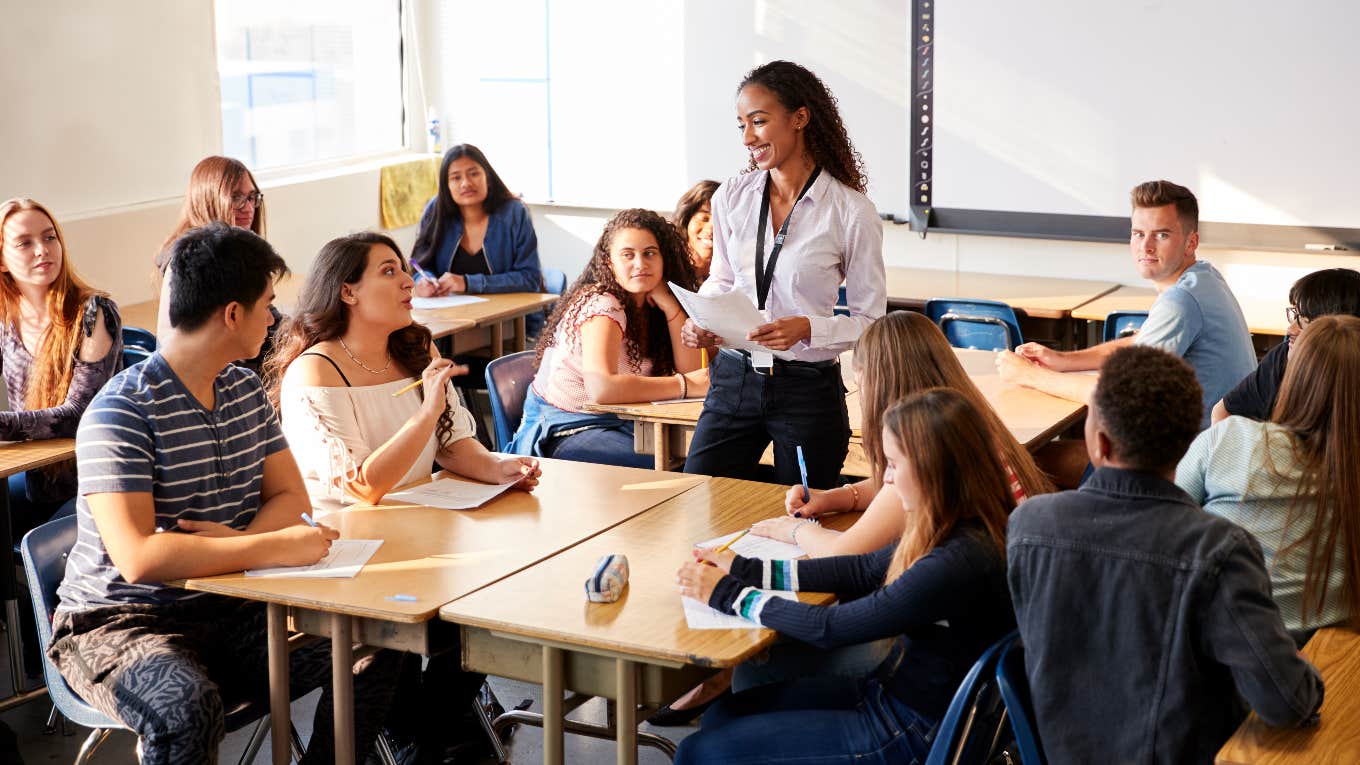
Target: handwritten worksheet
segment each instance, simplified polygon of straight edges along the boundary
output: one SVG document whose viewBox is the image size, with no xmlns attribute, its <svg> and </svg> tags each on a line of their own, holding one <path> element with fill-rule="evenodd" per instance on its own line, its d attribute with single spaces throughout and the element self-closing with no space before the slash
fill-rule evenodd
<svg viewBox="0 0 1360 765">
<path fill-rule="evenodd" d="M 412 308 L 416 310 L 432 310 L 462 306 L 482 302 L 486 302 L 486 298 L 469 295 L 450 295 L 439 297 L 412 297 Z"/>
<path fill-rule="evenodd" d="M 746 338 L 749 331 L 768 322 L 745 293 L 735 289 L 712 296 L 698 294 L 670 282 L 670 289 L 688 315 L 698 326 L 723 338 L 724 346 L 787 360 L 794 358 L 790 351 L 774 351 Z"/>
<path fill-rule="evenodd" d="M 759 629 L 759 625 L 738 616 L 730 615 L 720 612 L 697 600 L 685 596 L 681 597 L 688 628 L 698 630 L 725 629 Z M 796 594 L 791 592 L 777 591 L 766 591 L 775 596 L 791 600 L 796 600 Z"/>
<path fill-rule="evenodd" d="M 308 566 L 282 567 L 246 571 L 245 576 L 252 577 L 294 578 L 354 578 L 383 543 L 383 540 L 337 539 L 332 542 L 330 550 L 326 556 L 316 563 Z"/>
<path fill-rule="evenodd" d="M 486 484 L 446 477 L 435 480 L 430 483 L 387 495 L 387 499 L 412 504 L 456 510 L 476 508 L 494 498 L 513 486 L 514 482 L 502 484 Z"/>
<path fill-rule="evenodd" d="M 795 545 L 748 533 L 727 549 L 743 557 L 767 560 L 789 560 L 803 557 L 807 554 L 802 549 Z M 695 544 L 696 547 L 707 548 L 718 548 L 743 532 L 737 532 Z"/>
</svg>

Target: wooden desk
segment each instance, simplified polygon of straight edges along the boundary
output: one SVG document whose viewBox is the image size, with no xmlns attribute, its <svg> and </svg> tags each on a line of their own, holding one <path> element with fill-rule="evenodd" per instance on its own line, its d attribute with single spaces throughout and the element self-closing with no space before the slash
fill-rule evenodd
<svg viewBox="0 0 1360 765">
<path fill-rule="evenodd" d="M 384 539 L 384 543 L 358 576 L 352 579 L 288 579 L 248 578 L 241 573 L 187 580 L 184 588 L 268 603 L 271 704 L 275 764 L 287 765 L 289 752 L 287 628 L 331 638 L 335 679 L 336 752 L 339 763 L 351 762 L 353 699 L 350 678 L 353 642 L 429 655 L 448 645 L 449 634 L 430 622 L 441 605 L 507 576 L 601 532 L 708 480 L 703 477 L 544 459 L 542 481 L 533 494 L 510 490 L 477 511 L 458 511 L 394 504 L 358 506 L 320 518 L 347 538 Z M 415 595 L 415 603 L 386 600 L 396 593 Z"/>
<path fill-rule="evenodd" d="M 985 299 L 1002 302 L 1033 317 L 1056 319 L 1065 319 L 1077 308 L 1118 288 L 1118 284 L 1097 281 L 912 268 L 888 267 L 886 271 L 887 297 L 890 306 L 922 310 L 927 299 L 942 297 Z"/>
<path fill-rule="evenodd" d="M 1019 442 L 1032 451 L 1056 437 L 1084 415 L 1086 406 L 1028 388 L 1004 383 L 996 373 L 993 351 L 955 349 L 957 356 L 971 378 Z M 695 425 L 702 411 L 702 401 L 654 405 L 648 402 L 628 404 L 590 405 L 588 410 L 613 413 L 624 419 L 635 421 L 635 451 L 640 454 L 653 454 L 657 469 L 669 469 L 687 453 Z M 842 472 L 848 476 L 868 477 L 869 467 L 863 451 L 860 431 L 861 415 L 858 393 L 853 391 L 846 397 L 852 431 L 849 454 Z M 842 369 L 848 369 L 848 354 L 842 358 Z"/>
<path fill-rule="evenodd" d="M 475 327 L 473 331 L 463 330 L 454 335 L 454 353 L 460 353 L 489 347 L 493 358 L 504 354 L 504 329 L 507 322 L 512 323 L 512 352 L 525 351 L 526 341 L 525 317 L 556 301 L 560 296 L 546 293 L 500 293 L 476 295 L 485 301 L 449 308 L 427 311 L 413 311 L 413 317 L 422 323 L 441 320 L 448 321 L 472 321 Z"/>
<path fill-rule="evenodd" d="M 1072 311 L 1073 318 L 1091 321 L 1104 321 L 1110 312 L 1117 310 L 1148 311 L 1158 295 L 1154 289 L 1124 286 Z M 1239 303 L 1251 333 L 1259 335 L 1284 336 L 1289 328 L 1284 315 L 1285 304 L 1267 300 L 1239 298 Z"/>
<path fill-rule="evenodd" d="M 14 553 L 14 538 L 8 490 L 0 490 L 0 598 L 4 601 L 10 671 L 15 694 L 0 703 L 0 711 L 22 704 L 44 694 L 46 689 L 28 690 L 23 669 L 23 654 L 21 642 Z M 29 441 L 0 446 L 0 478 L 7 479 L 13 475 L 75 458 L 75 440 L 70 438 Z"/>
<path fill-rule="evenodd" d="M 564 689 L 615 700 L 618 763 L 637 762 L 636 703 L 661 704 L 674 700 L 715 668 L 735 666 L 771 645 L 776 634 L 769 629 L 689 630 L 675 583 L 675 571 L 689 558 L 692 544 L 743 528 L 782 511 L 784 487 L 724 478 L 711 478 L 707 483 L 667 501 L 609 531 L 439 609 L 441 619 L 462 625 L 463 663 L 467 669 L 544 685 L 544 763 L 562 763 L 562 702 Z M 599 558 L 611 552 L 627 555 L 631 579 L 623 598 L 612 604 L 588 603 L 581 587 Z M 830 518 L 828 525 L 843 529 L 854 521 L 855 514 Z M 829 602 L 831 595 L 803 593 L 798 596 L 805 602 Z"/>
<path fill-rule="evenodd" d="M 1284 729 L 1267 727 L 1255 713 L 1251 714 L 1218 753 L 1215 762 L 1219 765 L 1349 765 L 1360 761 L 1360 634 L 1342 628 L 1325 628 L 1318 631 L 1301 652 L 1321 672 L 1326 688 L 1318 726 L 1304 729 Z"/>
</svg>

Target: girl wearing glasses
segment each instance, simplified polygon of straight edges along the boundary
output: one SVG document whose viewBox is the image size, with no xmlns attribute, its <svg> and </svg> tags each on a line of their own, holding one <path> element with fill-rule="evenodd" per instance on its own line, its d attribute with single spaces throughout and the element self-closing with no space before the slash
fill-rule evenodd
<svg viewBox="0 0 1360 765">
<path fill-rule="evenodd" d="M 164 242 L 156 258 L 155 280 L 160 281 L 166 272 L 171 244 L 188 230 L 216 221 L 251 230 L 262 237 L 266 237 L 266 215 L 263 195 L 248 168 L 238 160 L 221 156 L 210 156 L 200 161 L 193 169 L 179 220 L 173 232 Z M 264 359 L 272 349 L 275 330 L 280 326 L 282 316 L 271 305 L 274 321 L 258 357 L 239 362 L 259 374 Z M 168 303 L 162 298 L 157 334 L 162 334 L 170 329 L 167 316 Z"/>
</svg>

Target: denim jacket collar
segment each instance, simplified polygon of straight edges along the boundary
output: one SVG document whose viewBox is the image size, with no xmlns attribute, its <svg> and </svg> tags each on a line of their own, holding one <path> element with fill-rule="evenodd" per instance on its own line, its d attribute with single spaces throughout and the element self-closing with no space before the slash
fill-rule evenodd
<svg viewBox="0 0 1360 765">
<path fill-rule="evenodd" d="M 1113 497 L 1121 497 L 1155 499 L 1181 503 L 1198 510 L 1199 506 L 1182 489 L 1173 482 L 1156 474 L 1120 468 L 1104 467 L 1097 469 L 1078 491 L 1098 493 Z"/>
</svg>

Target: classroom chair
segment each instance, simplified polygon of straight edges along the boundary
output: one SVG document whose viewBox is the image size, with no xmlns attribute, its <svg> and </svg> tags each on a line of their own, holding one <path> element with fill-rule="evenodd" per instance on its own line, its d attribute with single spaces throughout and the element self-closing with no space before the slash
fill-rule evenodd
<svg viewBox="0 0 1360 765">
<path fill-rule="evenodd" d="M 152 352 L 136 345 L 125 345 L 123 349 L 123 367 L 126 369 L 149 358 L 152 354 Z"/>
<path fill-rule="evenodd" d="M 527 390 L 535 372 L 534 350 L 527 350 L 493 359 L 486 367 L 485 376 L 493 417 L 496 450 L 503 450 L 512 438 L 520 423 Z"/>
<path fill-rule="evenodd" d="M 846 289 L 845 285 L 843 284 L 838 287 L 838 298 L 833 310 L 833 316 L 849 316 L 850 312 L 848 308 Z"/>
<path fill-rule="evenodd" d="M 1024 661 L 1024 648 L 1017 631 L 1006 640 L 995 670 L 996 679 L 1009 719 L 1022 765 L 1044 765 L 1044 759 L 1032 707 Z"/>
<path fill-rule="evenodd" d="M 151 331 L 137 327 L 124 326 L 122 330 L 122 338 L 124 347 L 135 347 L 147 350 L 149 352 L 154 352 L 158 346 L 157 339 Z"/>
<path fill-rule="evenodd" d="M 1141 327 L 1148 315 L 1148 311 L 1114 311 L 1109 313 L 1104 322 L 1103 333 L 1103 343 L 1135 334 Z"/>
<path fill-rule="evenodd" d="M 995 677 L 995 670 L 1002 652 L 1019 633 L 1013 632 L 987 649 L 965 676 L 939 724 L 925 765 L 979 765 L 991 761 L 993 753 L 997 750 L 1005 724 L 1005 710 L 1002 704 Z"/>
<path fill-rule="evenodd" d="M 952 346 L 958 348 L 994 350 L 1012 350 L 1024 341 L 1014 309 L 1007 304 L 995 301 L 952 298 L 932 298 L 925 302 L 925 315 L 939 325 Z"/>
<path fill-rule="evenodd" d="M 567 285 L 567 276 L 563 271 L 551 268 L 544 268 L 542 271 L 542 282 L 544 291 L 551 294 L 562 295 Z"/>
<path fill-rule="evenodd" d="M 44 676 L 55 713 L 60 713 L 65 719 L 93 730 L 83 743 L 75 760 L 75 765 L 86 763 L 114 730 L 127 729 L 123 725 L 107 717 L 81 699 L 68 685 L 46 653 L 52 639 L 52 618 L 57 602 L 57 589 L 63 577 L 69 552 L 76 539 L 77 525 L 75 516 L 66 516 L 49 522 L 30 531 L 21 541 L 21 553 L 38 629 Z M 241 704 L 226 713 L 225 727 L 230 732 L 256 720 L 250 739 L 240 761 L 241 765 L 253 762 L 270 727 L 267 702 Z M 296 729 L 292 733 L 293 755 L 300 760 L 303 750 Z"/>
</svg>

